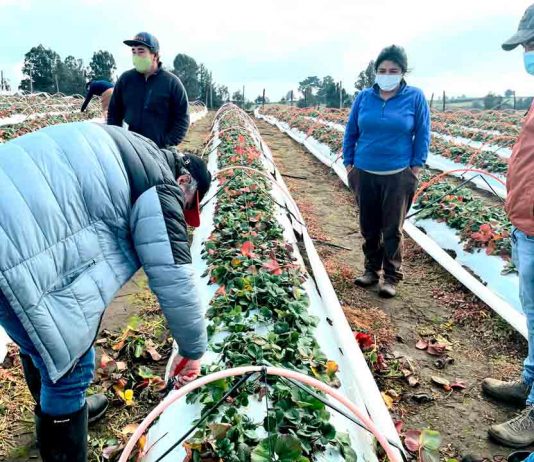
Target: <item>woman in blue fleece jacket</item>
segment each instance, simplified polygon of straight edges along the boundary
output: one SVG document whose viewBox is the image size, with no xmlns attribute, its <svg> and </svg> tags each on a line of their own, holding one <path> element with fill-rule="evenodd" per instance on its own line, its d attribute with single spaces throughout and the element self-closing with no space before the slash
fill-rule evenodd
<svg viewBox="0 0 534 462">
<path fill-rule="evenodd" d="M 375 61 L 376 85 L 359 93 L 353 105 L 345 133 L 343 148 L 343 157 L 350 185 L 355 193 L 360 209 L 360 228 L 364 239 L 365 271 L 354 283 L 367 288 L 379 282 L 382 270 L 384 279 L 379 289 L 379 295 L 386 297 L 395 297 L 397 283 L 404 277 L 401 270 L 402 256 L 402 226 L 416 189 L 419 171 L 426 159 L 430 140 L 430 114 L 428 104 L 421 90 L 407 85 L 404 79 L 407 69 L 407 57 L 403 48 L 394 45 L 384 49 Z"/>
</svg>

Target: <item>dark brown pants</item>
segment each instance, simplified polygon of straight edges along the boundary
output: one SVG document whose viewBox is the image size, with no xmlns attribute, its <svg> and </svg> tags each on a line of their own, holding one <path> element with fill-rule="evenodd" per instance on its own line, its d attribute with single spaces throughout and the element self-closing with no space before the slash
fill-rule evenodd
<svg viewBox="0 0 534 462">
<path fill-rule="evenodd" d="M 409 167 L 399 173 L 391 175 L 376 175 L 361 170 L 353 169 L 349 175 L 349 185 L 355 194 L 360 210 L 360 230 L 364 239 L 363 250 L 365 258 L 365 269 L 377 273 L 383 270 L 385 279 L 391 282 L 396 283 L 404 277 L 401 270 L 402 258 L 402 228 L 407 212 L 411 205 L 418 182 L 417 177 Z"/>
</svg>

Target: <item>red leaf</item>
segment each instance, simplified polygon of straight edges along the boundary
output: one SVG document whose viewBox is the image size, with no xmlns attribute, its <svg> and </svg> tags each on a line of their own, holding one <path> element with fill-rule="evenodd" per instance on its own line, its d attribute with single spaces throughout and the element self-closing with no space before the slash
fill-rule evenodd
<svg viewBox="0 0 534 462">
<path fill-rule="evenodd" d="M 370 335 L 360 332 L 356 333 L 355 332 L 355 337 L 360 347 L 363 351 L 367 350 L 373 347 L 374 343 L 372 338 Z"/>
<path fill-rule="evenodd" d="M 480 231 L 487 233 L 492 231 L 491 226 L 488 224 L 484 224 L 479 227 Z"/>
<path fill-rule="evenodd" d="M 274 259 L 272 259 L 263 264 L 263 268 L 275 275 L 281 275 L 282 271 L 280 267 L 278 262 Z"/>
<path fill-rule="evenodd" d="M 215 293 L 215 295 L 220 296 L 225 296 L 226 294 L 225 286 L 223 285 L 224 286 L 220 286 Z"/>
<path fill-rule="evenodd" d="M 404 444 L 406 448 L 407 449 L 411 452 L 416 452 L 419 450 L 420 446 L 420 437 L 421 431 L 419 430 L 408 430 L 405 434 Z"/>
<path fill-rule="evenodd" d="M 437 356 L 443 355 L 446 349 L 447 345 L 438 343 L 436 342 L 437 343 L 432 343 L 428 345 L 427 351 L 430 355 Z"/>
<path fill-rule="evenodd" d="M 427 341 L 421 339 L 416 343 L 415 347 L 420 350 L 426 350 L 428 347 L 429 346 Z"/>
<path fill-rule="evenodd" d="M 254 258 L 254 252 L 253 254 L 254 247 L 253 243 L 251 241 L 248 241 L 244 242 L 241 248 L 241 252 L 243 256 L 250 258 Z"/>
<path fill-rule="evenodd" d="M 404 426 L 404 422 L 400 420 L 396 420 L 394 423 L 396 431 L 400 435 Z"/>
<path fill-rule="evenodd" d="M 450 387 L 453 389 L 464 389 L 466 388 L 466 384 L 464 381 L 460 380 L 456 380 L 455 382 L 450 384 Z"/>
</svg>

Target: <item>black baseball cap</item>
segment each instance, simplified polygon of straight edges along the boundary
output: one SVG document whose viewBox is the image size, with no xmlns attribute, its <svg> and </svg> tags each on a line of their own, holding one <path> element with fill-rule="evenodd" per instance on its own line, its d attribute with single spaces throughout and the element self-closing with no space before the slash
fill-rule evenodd
<svg viewBox="0 0 534 462">
<path fill-rule="evenodd" d="M 123 43 L 129 46 L 145 46 L 150 49 L 154 53 L 158 53 L 160 48 L 159 46 L 159 42 L 155 36 L 149 33 L 145 32 L 139 32 L 134 38 L 130 40 L 125 40 Z"/>
<path fill-rule="evenodd" d="M 192 177 L 197 181 L 197 192 L 195 200 L 191 207 L 184 210 L 184 216 L 187 223 L 191 226 L 196 227 L 200 226 L 200 203 L 202 199 L 208 191 L 210 187 L 212 178 L 211 174 L 207 168 L 206 163 L 198 156 L 191 154 L 187 154 L 182 157 L 183 168 L 189 172 Z"/>
<path fill-rule="evenodd" d="M 502 44 L 502 48 L 507 51 L 513 50 L 515 48 L 519 45 L 534 39 L 534 3 L 528 7 L 520 21 L 517 32 L 509 39 Z"/>
</svg>

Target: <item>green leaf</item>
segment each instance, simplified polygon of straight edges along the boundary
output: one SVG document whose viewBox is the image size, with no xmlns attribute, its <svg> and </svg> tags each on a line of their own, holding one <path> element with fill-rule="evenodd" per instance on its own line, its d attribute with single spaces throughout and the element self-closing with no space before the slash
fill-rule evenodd
<svg viewBox="0 0 534 462">
<path fill-rule="evenodd" d="M 135 346 L 134 355 L 135 358 L 139 358 L 143 355 L 144 349 L 144 343 L 137 342 Z"/>
<path fill-rule="evenodd" d="M 438 451 L 442 440 L 440 433 L 437 431 L 426 429 L 422 431 L 420 438 L 421 446 L 427 449 Z"/>
<path fill-rule="evenodd" d="M 340 451 L 346 462 L 357 462 L 357 456 L 355 452 L 352 448 L 351 442 L 348 433 L 337 433 L 336 440 L 339 445 Z"/>
<path fill-rule="evenodd" d="M 140 378 L 147 379 L 153 378 L 156 376 L 155 375 L 151 369 L 145 366 L 140 366 L 138 369 L 138 374 Z"/>
<path fill-rule="evenodd" d="M 420 436 L 421 450 L 420 448 L 421 460 L 423 462 L 439 462 L 440 460 L 439 447 L 441 443 L 441 435 L 436 431 L 426 429 L 422 431 Z"/>
<path fill-rule="evenodd" d="M 277 460 L 280 462 L 306 462 L 310 460 L 302 456 L 302 447 L 298 438 L 287 435 L 273 435 L 263 441 L 252 451 L 251 458 L 251 462 L 270 462 L 274 459 L 271 456 L 272 452 L 278 457 L 273 460 Z"/>
</svg>

